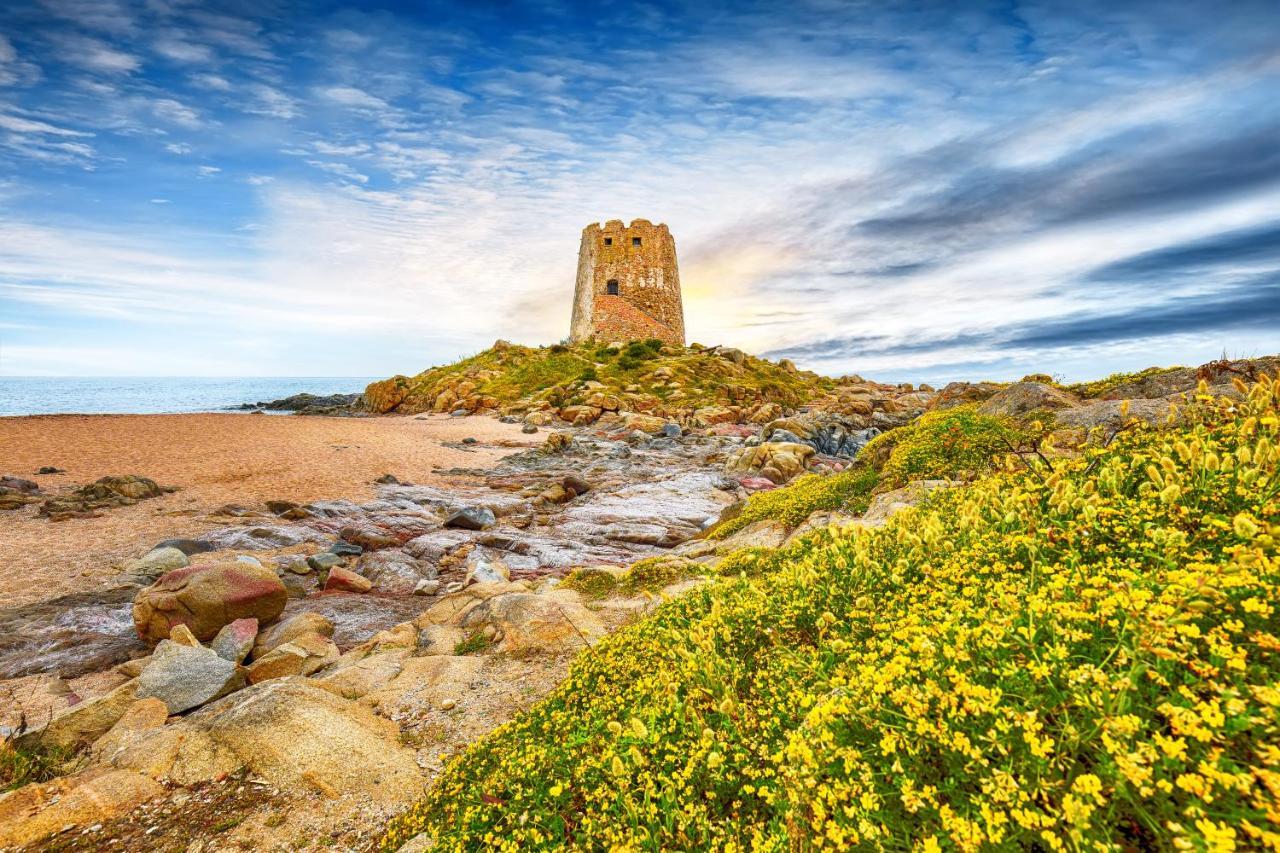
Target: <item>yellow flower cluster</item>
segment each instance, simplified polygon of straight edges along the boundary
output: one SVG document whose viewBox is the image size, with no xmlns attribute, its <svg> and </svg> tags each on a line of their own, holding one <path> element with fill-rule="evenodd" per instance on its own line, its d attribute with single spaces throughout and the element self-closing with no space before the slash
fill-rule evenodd
<svg viewBox="0 0 1280 853">
<path fill-rule="evenodd" d="M 816 511 L 843 509 L 856 513 L 866 510 L 871 492 L 879 480 L 877 472 L 870 467 L 858 466 L 846 471 L 830 475 L 810 474 L 802 475 L 781 488 L 757 493 L 750 497 L 739 514 L 716 527 L 710 535 L 714 538 L 724 538 L 755 522 L 767 519 L 782 521 L 788 528 L 797 526 Z"/>
<path fill-rule="evenodd" d="M 908 425 L 877 436 L 864 450 L 862 455 L 873 461 L 885 459 L 881 472 L 882 483 L 896 488 L 913 480 L 942 478 L 965 480 L 986 474 L 999 467 L 1020 444 L 1038 442 L 1039 434 L 1009 418 L 980 414 L 974 405 L 968 404 L 949 409 L 928 413 Z"/>
<path fill-rule="evenodd" d="M 386 850 L 426 831 L 442 849 L 739 850 L 911 849 L 1280 850 L 1280 429 L 1280 384 L 1264 379 L 1232 399 L 1201 397 L 1172 427 L 1129 429 L 1113 443 L 1055 463 L 1052 471 L 995 474 L 962 489 L 943 490 L 874 531 L 825 530 L 784 551 L 764 574 L 721 577 L 602 642 L 575 662 L 568 680 L 546 700 L 455 759 L 426 798 L 387 829 Z"/>
</svg>

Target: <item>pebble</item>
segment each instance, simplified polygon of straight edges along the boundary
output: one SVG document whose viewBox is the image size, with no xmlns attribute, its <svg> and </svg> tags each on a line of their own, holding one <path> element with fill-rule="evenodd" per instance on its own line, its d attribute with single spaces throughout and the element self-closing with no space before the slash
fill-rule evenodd
<svg viewBox="0 0 1280 853">
<path fill-rule="evenodd" d="M 441 710 L 447 711 L 456 708 L 456 703 L 453 699 L 448 699 L 441 702 L 440 706 Z"/>
<path fill-rule="evenodd" d="M 522 428 L 522 433 L 528 434 L 532 434 L 536 433 L 540 430 L 536 425 L 532 424 L 525 424 Z"/>
</svg>

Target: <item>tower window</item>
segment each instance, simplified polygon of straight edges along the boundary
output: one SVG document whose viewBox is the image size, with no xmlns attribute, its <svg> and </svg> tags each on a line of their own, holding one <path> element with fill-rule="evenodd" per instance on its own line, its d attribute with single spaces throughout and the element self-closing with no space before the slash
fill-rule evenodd
<svg viewBox="0 0 1280 853">
<path fill-rule="evenodd" d="M 632 237 L 632 246 L 641 246 L 641 242 L 642 242 L 640 237 Z"/>
<path fill-rule="evenodd" d="M 608 295 L 619 295 L 619 284 L 617 280 L 612 279 L 607 281 L 606 287 Z"/>
<path fill-rule="evenodd" d="M 603 244 L 606 246 L 611 246 L 613 242 L 612 237 L 605 237 L 603 240 Z"/>
</svg>

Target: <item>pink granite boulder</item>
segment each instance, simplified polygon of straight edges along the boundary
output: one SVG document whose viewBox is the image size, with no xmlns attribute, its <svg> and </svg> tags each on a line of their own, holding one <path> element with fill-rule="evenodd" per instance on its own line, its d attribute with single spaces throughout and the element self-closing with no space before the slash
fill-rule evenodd
<svg viewBox="0 0 1280 853">
<path fill-rule="evenodd" d="M 167 573 L 137 595 L 132 609 L 138 637 L 153 644 L 169 637 L 174 626 L 184 623 L 201 642 L 212 640 L 223 627 L 241 619 L 256 619 L 260 625 L 276 619 L 283 610 L 287 599 L 287 589 L 271 569 L 245 562 L 225 562 L 181 568 Z"/>
</svg>

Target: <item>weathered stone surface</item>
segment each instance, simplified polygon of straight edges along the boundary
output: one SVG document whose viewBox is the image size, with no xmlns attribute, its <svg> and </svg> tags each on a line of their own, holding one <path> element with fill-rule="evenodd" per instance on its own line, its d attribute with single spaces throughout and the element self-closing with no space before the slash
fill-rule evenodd
<svg viewBox="0 0 1280 853">
<path fill-rule="evenodd" d="M 407 395 L 410 387 L 410 380 L 401 374 L 389 379 L 372 383 L 366 387 L 363 397 L 363 404 L 367 410 L 376 414 L 381 414 L 392 411 L 403 402 Z"/>
<path fill-rule="evenodd" d="M 413 649 L 393 649 L 363 657 L 345 663 L 341 660 L 312 679 L 317 685 L 330 692 L 348 699 L 357 699 L 386 685 L 401 672 L 403 661 L 412 653 Z"/>
<path fill-rule="evenodd" d="M 246 678 L 252 685 L 263 681 L 295 675 L 309 675 L 338 660 L 339 652 L 335 644 L 327 637 L 314 633 L 300 635 L 281 645 L 246 667 Z"/>
<path fill-rule="evenodd" d="M 510 580 L 510 572 L 505 563 L 500 559 L 492 558 L 480 551 L 473 551 L 467 558 L 467 572 L 464 585 L 506 582 Z"/>
<path fill-rule="evenodd" d="M 582 232 L 570 336 L 574 342 L 594 338 L 599 341 L 633 341 L 653 338 L 680 346 L 684 344 L 684 323 L 674 241 L 666 225 L 635 218 L 628 227 L 619 220 L 611 220 L 602 225 L 592 222 Z"/>
<path fill-rule="evenodd" d="M 251 686 L 205 708 L 188 718 L 187 726 L 206 732 L 215 744 L 230 751 L 249 771 L 273 784 L 290 786 L 306 784 L 331 797 L 343 793 L 369 796 L 382 803 L 407 801 L 422 792 L 423 780 L 411 751 L 399 745 L 398 726 L 301 678 L 283 678 Z"/>
<path fill-rule="evenodd" d="M 386 594 L 401 595 L 412 593 L 421 581 L 435 579 L 437 575 L 436 566 L 419 561 L 402 550 L 384 550 L 363 556 L 359 562 L 358 573 L 371 581 L 373 590 Z"/>
<path fill-rule="evenodd" d="M 373 551 L 378 549 L 395 547 L 401 543 L 397 538 L 371 524 L 362 523 L 343 526 L 338 535 L 344 541 L 361 547 L 366 551 Z"/>
<path fill-rule="evenodd" d="M 435 709 L 447 701 L 454 701 L 469 692 L 469 686 L 478 679 L 485 665 L 486 656 L 456 656 L 448 654 L 405 658 L 400 674 L 385 685 L 363 697 L 360 704 L 377 709 L 382 714 L 388 716 L 418 713 L 425 709 Z"/>
<path fill-rule="evenodd" d="M 131 561 L 124 566 L 124 573 L 140 580 L 152 581 L 165 573 L 188 566 L 189 562 L 186 553 L 175 547 L 158 547 L 137 560 Z"/>
<path fill-rule="evenodd" d="M 164 790 L 155 781 L 134 771 L 102 768 L 45 783 L 29 785 L 0 796 L 0 847 L 20 846 L 41 841 L 69 826 L 86 826 L 111 820 L 162 794 Z"/>
<path fill-rule="evenodd" d="M 444 596 L 414 620 L 414 625 L 424 631 L 428 626 L 449 624 L 457 621 L 471 608 L 480 602 L 508 592 L 528 592 L 527 588 L 520 584 L 501 582 L 479 583 L 468 586 L 461 591 Z"/>
<path fill-rule="evenodd" d="M 716 549 L 718 553 L 727 554 L 734 550 L 750 547 L 777 548 L 787 539 L 787 528 L 782 522 L 772 519 L 762 519 L 746 526 L 720 541 Z"/>
<path fill-rule="evenodd" d="M 636 430 L 653 435 L 661 434 L 666 423 L 665 419 L 649 415 L 628 412 L 623 414 L 623 425 L 628 430 Z"/>
<path fill-rule="evenodd" d="M 273 571 L 241 562 L 226 562 L 182 568 L 164 575 L 153 585 L 141 591 L 134 602 L 133 615 L 138 635 L 141 639 L 154 643 L 167 637 L 176 624 L 186 624 L 200 641 L 210 641 L 223 626 L 242 618 L 257 618 L 260 624 L 269 623 L 281 614 L 287 599 L 285 587 Z"/>
<path fill-rule="evenodd" d="M 324 587 L 325 591 L 338 591 L 360 593 L 368 592 L 372 587 L 372 582 L 358 574 L 354 572 L 339 566 L 335 566 L 330 570 Z"/>
<path fill-rule="evenodd" d="M 37 747 L 71 749 L 94 741 L 110 730 L 136 700 L 137 679 L 133 679 L 105 694 L 74 705 L 42 726 L 29 730 L 17 739 L 18 745 L 26 748 Z"/>
<path fill-rule="evenodd" d="M 605 628 L 596 615 L 574 601 L 529 593 L 509 593 L 488 599 L 468 611 L 459 624 L 466 632 L 492 628 L 494 637 L 498 640 L 497 650 L 507 652 L 542 651 L 554 652 L 582 647 L 605 634 Z"/>
<path fill-rule="evenodd" d="M 200 706 L 240 688 L 244 685 L 244 676 L 236 663 L 225 659 L 209 648 L 184 646 L 171 641 L 162 641 L 157 647 L 146 667 L 137 678 L 137 698 L 155 697 L 164 702 L 172 715 Z"/>
<path fill-rule="evenodd" d="M 3 681 L 3 699 L 0 703 L 0 741 L 25 725 L 37 725 L 66 710 L 77 698 L 62 678 L 52 673 L 41 673 Z"/>
<path fill-rule="evenodd" d="M 894 514 L 917 504 L 931 492 L 937 489 L 950 487 L 955 484 L 945 480 L 914 481 L 901 488 L 874 496 L 867 510 L 860 520 L 868 526 L 879 526 Z"/>
<path fill-rule="evenodd" d="M 220 657 L 237 664 L 243 662 L 253 648 L 258 632 L 258 620 L 253 618 L 236 620 L 223 627 L 209 645 Z"/>
<path fill-rule="evenodd" d="M 195 637 L 189 628 L 184 624 L 178 624 L 170 631 L 169 640 L 180 645 L 191 647 L 198 647 L 202 644 Z"/>
<path fill-rule="evenodd" d="M 257 637 L 253 649 L 253 658 L 258 659 L 283 644 L 307 634 L 315 634 L 331 638 L 335 630 L 334 623 L 322 614 L 308 611 L 290 617 L 260 632 Z"/>
<path fill-rule="evenodd" d="M 129 746 L 141 738 L 145 732 L 165 726 L 169 715 L 168 708 L 162 700 L 154 697 L 148 697 L 134 702 L 112 728 L 94 743 L 90 751 L 90 760 L 96 764 L 109 764 Z"/>
<path fill-rule="evenodd" d="M 493 526 L 497 521 L 493 510 L 487 507 L 479 507 L 471 506 L 459 509 L 448 516 L 443 523 L 445 527 L 476 531 L 486 529 Z"/>
<path fill-rule="evenodd" d="M 747 447 L 730 457 L 726 463 L 726 470 L 731 474 L 746 476 L 761 476 L 777 484 L 785 483 L 806 469 L 808 461 L 815 453 L 814 448 L 807 445 L 789 442 L 771 442 L 752 447 Z"/>
<path fill-rule="evenodd" d="M 1079 405 L 1079 399 L 1072 394 L 1045 383 L 1024 381 L 1011 384 L 990 397 L 977 408 L 980 413 L 990 415 L 1018 416 L 1035 411 L 1055 411 Z"/>
</svg>

